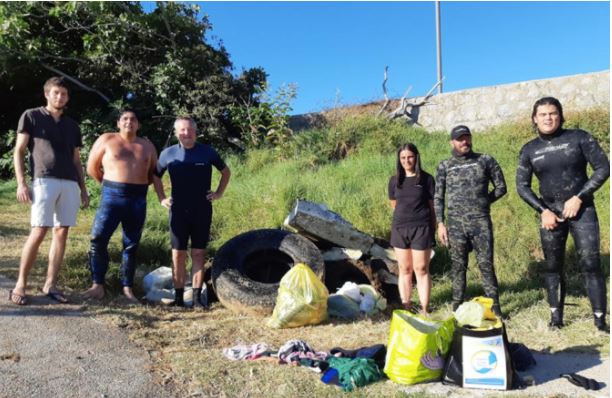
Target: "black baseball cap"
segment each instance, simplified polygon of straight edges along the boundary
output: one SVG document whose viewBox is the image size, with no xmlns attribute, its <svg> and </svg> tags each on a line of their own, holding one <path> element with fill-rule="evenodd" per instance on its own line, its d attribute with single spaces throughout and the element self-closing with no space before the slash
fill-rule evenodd
<svg viewBox="0 0 612 398">
<path fill-rule="evenodd" d="M 467 126 L 463 125 L 458 125 L 451 130 L 451 139 L 455 140 L 459 138 L 460 136 L 465 135 L 471 135 L 471 131 L 470 130 Z"/>
</svg>

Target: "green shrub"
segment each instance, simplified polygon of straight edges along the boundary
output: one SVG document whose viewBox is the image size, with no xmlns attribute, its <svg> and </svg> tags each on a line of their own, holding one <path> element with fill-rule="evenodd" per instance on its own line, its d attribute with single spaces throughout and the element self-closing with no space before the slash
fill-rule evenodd
<svg viewBox="0 0 612 398">
<path fill-rule="evenodd" d="M 588 131 L 597 139 L 604 150 L 608 153 L 610 152 L 610 108 L 602 108 L 600 109 L 594 109 L 581 112 L 572 112 L 565 115 L 566 119 L 565 128 L 579 128 Z"/>
</svg>

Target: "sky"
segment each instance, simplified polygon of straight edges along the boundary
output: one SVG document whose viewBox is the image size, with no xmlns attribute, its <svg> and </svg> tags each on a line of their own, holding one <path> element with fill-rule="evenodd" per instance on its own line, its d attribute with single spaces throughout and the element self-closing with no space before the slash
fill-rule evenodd
<svg viewBox="0 0 612 398">
<path fill-rule="evenodd" d="M 208 16 L 212 29 L 205 37 L 212 42 L 222 41 L 234 65 L 235 74 L 252 67 L 263 67 L 269 76 L 268 80 L 272 94 L 280 85 L 297 84 L 297 98 L 292 102 L 293 114 L 314 112 L 339 106 L 363 103 L 383 99 L 382 81 L 385 66 L 390 67 L 387 88 L 390 97 L 399 98 L 412 85 L 409 97 L 425 95 L 437 81 L 435 11 L 435 3 L 431 1 L 417 2 L 198 2 L 202 13 Z M 472 88 L 607 70 L 610 65 L 610 2 L 454 2 L 442 1 L 441 6 L 441 21 L 443 92 Z"/>
</svg>

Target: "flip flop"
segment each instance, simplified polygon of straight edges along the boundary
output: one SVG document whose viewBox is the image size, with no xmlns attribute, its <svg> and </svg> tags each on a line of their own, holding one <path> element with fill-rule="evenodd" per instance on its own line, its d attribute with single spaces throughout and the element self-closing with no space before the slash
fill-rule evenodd
<svg viewBox="0 0 612 398">
<path fill-rule="evenodd" d="M 24 306 L 22 305 L 27 305 L 28 303 L 27 297 L 25 295 L 21 295 L 13 292 L 13 290 L 9 290 L 9 301 L 17 305 Z"/>
<path fill-rule="evenodd" d="M 69 302 L 69 300 L 65 297 L 64 293 L 57 291 L 49 291 L 46 295 L 46 296 L 55 301 L 61 304 L 65 304 Z"/>
</svg>

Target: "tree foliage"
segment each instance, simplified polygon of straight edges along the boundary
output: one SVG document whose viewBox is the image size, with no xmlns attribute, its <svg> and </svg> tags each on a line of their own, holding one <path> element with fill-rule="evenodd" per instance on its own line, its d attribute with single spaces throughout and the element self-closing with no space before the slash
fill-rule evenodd
<svg viewBox="0 0 612 398">
<path fill-rule="evenodd" d="M 68 114 L 80 121 L 86 144 L 91 144 L 97 135 L 115 127 L 115 109 L 128 105 L 140 112 L 142 126 L 141 134 L 149 137 L 160 149 L 172 130 L 172 122 L 177 115 L 188 115 L 194 118 L 207 141 L 219 146 L 226 146 L 228 137 L 234 129 L 229 116 L 229 107 L 245 103 L 255 103 L 255 95 L 265 84 L 267 76 L 262 68 L 251 68 L 234 77 L 229 55 L 222 43 L 208 44 L 204 35 L 212 28 L 207 18 L 199 16 L 199 6 L 175 2 L 159 2 L 153 11 L 145 12 L 139 2 L 0 2 L 0 91 L 4 94 L 1 99 L 4 112 L 0 113 L 0 131 L 4 133 L 15 127 L 19 116 L 25 109 L 44 104 L 42 85 L 49 76 L 62 75 L 72 82 Z M 0 142 L 0 158 L 9 149 Z"/>
<path fill-rule="evenodd" d="M 238 128 L 242 139 L 246 146 L 253 148 L 264 147 L 274 147 L 282 150 L 294 132 L 289 128 L 289 113 L 291 109 L 291 101 L 296 97 L 296 86 L 291 84 L 279 88 L 274 95 L 270 95 L 263 87 L 257 87 L 253 96 L 247 101 L 230 106 L 229 110 L 231 122 Z"/>
</svg>

